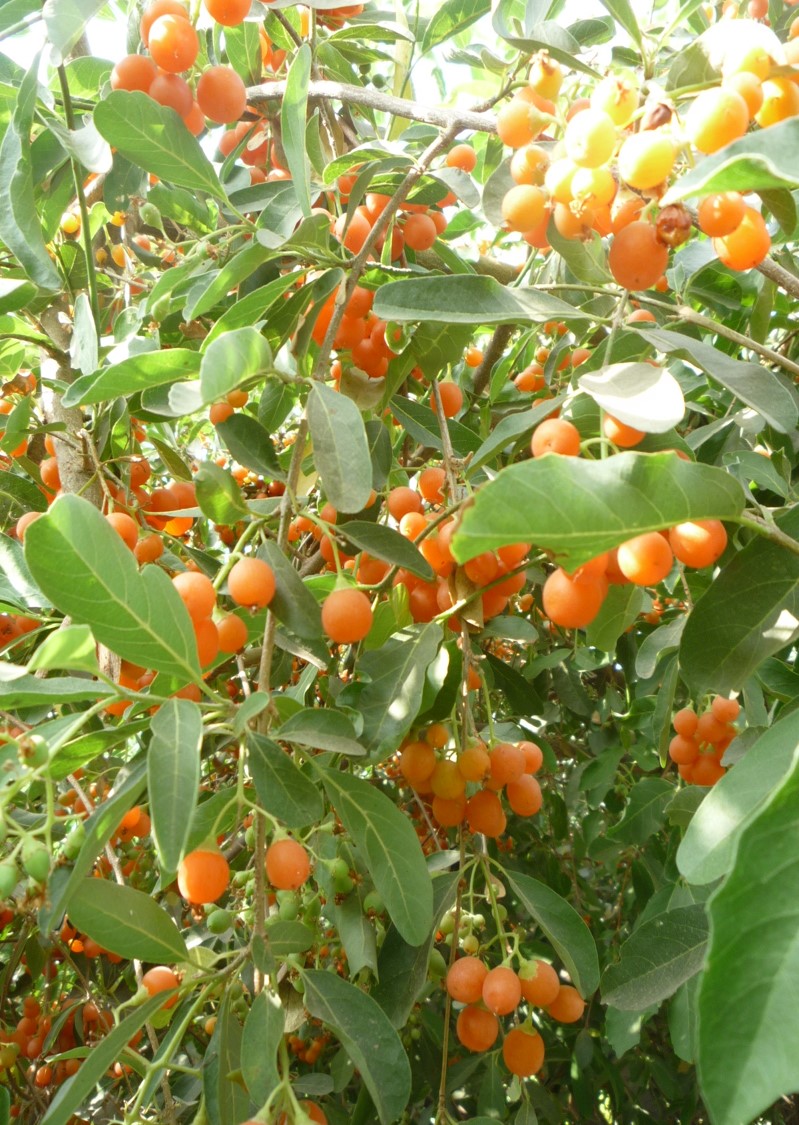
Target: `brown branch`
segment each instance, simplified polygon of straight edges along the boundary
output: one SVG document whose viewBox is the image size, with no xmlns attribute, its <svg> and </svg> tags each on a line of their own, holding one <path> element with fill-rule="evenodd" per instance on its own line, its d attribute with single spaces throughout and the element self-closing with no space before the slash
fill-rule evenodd
<svg viewBox="0 0 799 1125">
<path fill-rule="evenodd" d="M 330 99 L 349 105 L 357 105 L 388 114 L 438 126 L 447 129 L 457 127 L 457 132 L 466 129 L 477 132 L 496 133 L 496 118 L 490 113 L 431 106 L 385 93 L 374 89 L 326 80 L 309 82 L 309 100 Z M 282 100 L 286 90 L 286 81 L 265 82 L 247 89 L 247 102 L 256 106 Z"/>
<path fill-rule="evenodd" d="M 773 258 L 768 257 L 755 268 L 766 277 L 771 280 L 786 292 L 794 297 L 799 297 L 799 278 L 776 262 Z"/>
<path fill-rule="evenodd" d="M 485 350 L 483 358 L 475 372 L 473 383 L 473 394 L 477 396 L 481 395 L 488 385 L 492 370 L 501 357 L 515 330 L 515 326 L 510 324 L 500 324 L 496 328 Z"/>
</svg>

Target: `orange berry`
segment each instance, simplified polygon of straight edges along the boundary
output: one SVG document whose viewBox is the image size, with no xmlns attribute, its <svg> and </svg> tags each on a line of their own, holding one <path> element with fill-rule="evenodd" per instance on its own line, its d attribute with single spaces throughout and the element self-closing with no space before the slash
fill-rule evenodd
<svg viewBox="0 0 799 1125">
<path fill-rule="evenodd" d="M 238 560 L 231 569 L 227 578 L 228 591 L 232 599 L 237 605 L 260 609 L 270 604 L 275 593 L 275 577 L 272 568 L 262 559 L 251 557 L 245 557 Z"/>
</svg>

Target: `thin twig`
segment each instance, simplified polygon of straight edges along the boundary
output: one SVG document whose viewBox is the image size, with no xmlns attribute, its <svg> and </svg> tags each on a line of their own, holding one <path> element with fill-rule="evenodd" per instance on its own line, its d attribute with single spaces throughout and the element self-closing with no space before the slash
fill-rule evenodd
<svg viewBox="0 0 799 1125">
<path fill-rule="evenodd" d="M 689 322 L 713 332 L 758 354 L 778 366 L 790 371 L 795 375 L 799 375 L 799 363 L 789 359 L 779 352 L 748 337 L 707 316 L 696 312 L 688 306 L 679 306 L 675 311 L 675 316 L 681 320 Z"/>
<path fill-rule="evenodd" d="M 780 265 L 772 257 L 768 257 L 755 268 L 766 277 L 773 281 L 781 288 L 792 296 L 799 297 L 799 278 Z"/>
<path fill-rule="evenodd" d="M 483 358 L 475 372 L 473 384 L 473 392 L 475 396 L 481 395 L 488 385 L 492 370 L 501 357 L 515 330 L 515 326 L 511 324 L 501 324 L 496 327 L 489 343 L 484 351 Z"/>
</svg>

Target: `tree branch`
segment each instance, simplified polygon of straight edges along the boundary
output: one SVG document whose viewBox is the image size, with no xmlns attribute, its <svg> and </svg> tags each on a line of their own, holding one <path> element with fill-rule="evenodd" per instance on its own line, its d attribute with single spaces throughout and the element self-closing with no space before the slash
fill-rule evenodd
<svg viewBox="0 0 799 1125">
<path fill-rule="evenodd" d="M 776 262 L 773 258 L 768 257 L 755 268 L 766 277 L 774 282 L 791 296 L 799 297 L 799 278 Z"/>
<path fill-rule="evenodd" d="M 681 320 L 692 323 L 709 331 L 716 333 L 748 350 L 752 351 L 795 375 L 799 375 L 799 364 L 766 345 L 761 344 L 715 320 L 696 312 L 688 306 L 681 306 L 676 309 L 676 316 Z M 795 280 L 799 286 L 799 279 Z"/>
<path fill-rule="evenodd" d="M 477 132 L 496 133 L 496 117 L 490 113 L 423 105 L 417 102 L 387 94 L 378 90 L 325 80 L 309 82 L 309 100 L 331 99 L 347 105 L 358 105 L 394 116 L 398 116 L 448 129 L 456 127 L 458 131 L 466 129 Z M 247 102 L 256 106 L 282 100 L 286 90 L 285 80 L 260 84 L 247 89 Z"/>
</svg>

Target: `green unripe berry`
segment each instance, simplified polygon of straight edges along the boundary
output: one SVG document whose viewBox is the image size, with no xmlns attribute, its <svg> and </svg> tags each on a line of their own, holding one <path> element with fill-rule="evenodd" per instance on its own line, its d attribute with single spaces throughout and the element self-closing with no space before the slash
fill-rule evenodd
<svg viewBox="0 0 799 1125">
<path fill-rule="evenodd" d="M 334 881 L 342 879 L 349 876 L 349 866 L 343 858 L 338 857 L 326 863 L 331 876 Z"/>
<path fill-rule="evenodd" d="M 373 890 L 366 895 L 363 904 L 365 912 L 373 912 L 377 914 L 382 914 L 385 910 L 385 906 L 381 897 L 377 892 Z"/>
<path fill-rule="evenodd" d="M 477 937 L 473 934 L 469 934 L 461 940 L 461 947 L 464 952 L 469 955 L 473 955 L 476 954 L 480 947 L 480 943 Z"/>
<path fill-rule="evenodd" d="M 17 884 L 19 877 L 18 869 L 13 860 L 9 860 L 0 864 L 0 899 L 6 899 L 11 896 Z"/>
<path fill-rule="evenodd" d="M 428 966 L 428 975 L 433 979 L 443 979 L 447 973 L 447 964 L 439 950 L 432 948 Z"/>
<path fill-rule="evenodd" d="M 44 883 L 50 874 L 51 858 L 48 848 L 38 840 L 27 838 L 23 844 L 21 854 L 22 866 L 26 874 L 37 883 Z"/>
<path fill-rule="evenodd" d="M 230 911 L 223 909 L 215 909 L 208 915 L 206 924 L 210 932 L 217 935 L 223 933 L 231 927 L 233 923 L 233 916 Z"/>
<path fill-rule="evenodd" d="M 281 920 L 286 921 L 293 921 L 298 918 L 301 904 L 299 895 L 295 892 L 290 891 L 286 892 L 278 892 L 278 914 Z"/>
<path fill-rule="evenodd" d="M 347 895 L 354 889 L 354 882 L 348 873 L 343 878 L 334 878 L 334 890 L 337 895 Z"/>
<path fill-rule="evenodd" d="M 455 924 L 455 919 L 453 914 L 449 913 L 442 918 L 439 928 L 440 932 L 445 935 L 450 935 L 454 932 Z"/>
<path fill-rule="evenodd" d="M 65 857 L 71 860 L 77 858 L 85 840 L 85 829 L 83 823 L 77 823 L 69 832 L 65 838 L 63 845 L 63 850 Z"/>
</svg>

